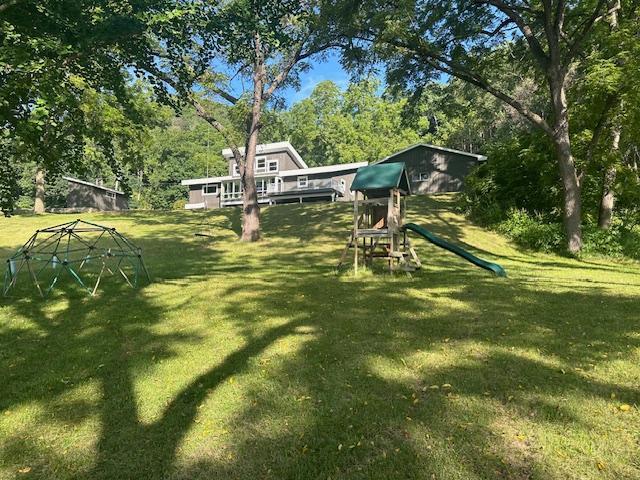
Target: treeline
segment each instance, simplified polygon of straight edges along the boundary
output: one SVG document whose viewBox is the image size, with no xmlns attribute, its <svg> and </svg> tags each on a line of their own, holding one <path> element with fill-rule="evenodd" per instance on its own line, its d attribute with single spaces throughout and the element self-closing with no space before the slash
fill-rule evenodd
<svg viewBox="0 0 640 480">
<path fill-rule="evenodd" d="M 307 98 L 295 103 L 288 108 L 267 110 L 261 138 L 263 142 L 290 141 L 310 166 L 378 160 L 404 147 L 419 142 L 437 143 L 471 151 L 483 148 L 485 141 L 471 124 L 473 116 L 479 113 L 470 109 L 466 99 L 460 97 L 458 84 L 434 84 L 430 93 L 423 96 L 420 116 L 407 115 L 408 101 L 406 97 L 389 95 L 383 91 L 381 79 L 373 77 L 349 84 L 343 91 L 334 82 L 325 81 L 318 84 Z M 91 109 L 93 122 L 109 122 L 116 148 L 111 153 L 111 163 L 99 148 L 89 139 L 79 156 L 81 160 L 63 168 L 47 179 L 45 202 L 47 207 L 64 207 L 67 188 L 62 176 L 74 176 L 92 181 L 98 180 L 111 187 L 118 186 L 129 191 L 133 208 L 158 209 L 180 208 L 184 205 L 187 190 L 179 184 L 184 179 L 226 174 L 228 165 L 220 153 L 227 146 L 222 135 L 208 127 L 192 108 L 185 106 L 177 113 L 155 101 L 150 88 L 138 84 L 128 93 L 140 106 L 144 105 L 144 122 L 128 123 L 123 113 L 113 108 L 97 111 L 94 107 L 96 96 L 91 96 L 84 109 Z M 22 162 L 18 208 L 33 209 L 35 193 L 34 174 L 36 167 L 35 162 Z M 109 98 L 100 98 L 107 104 Z"/>
<path fill-rule="evenodd" d="M 562 222 L 559 244 L 571 254 L 580 253 L 590 226 L 628 236 L 637 222 L 640 65 L 640 17 L 637 2 L 596 0 L 531 2 L 490 0 L 441 2 L 407 2 L 336 0 L 301 2 L 294 0 L 171 1 L 49 0 L 0 1 L 0 127 L 0 208 L 7 213 L 26 196 L 28 171 L 35 180 L 34 211 L 44 210 L 46 180 L 63 173 L 109 178 L 131 191 L 140 206 L 167 208 L 179 202 L 182 192 L 176 184 L 180 178 L 221 170 L 216 152 L 227 145 L 238 163 L 243 187 L 242 240 L 260 239 L 260 207 L 257 201 L 254 166 L 256 144 L 289 138 L 312 164 L 376 159 L 418 139 L 485 153 L 494 159 L 470 180 L 465 204 L 471 215 L 513 231 L 556 231 Z M 362 79 L 342 93 L 332 84 L 320 84 L 311 97 L 283 111 L 281 89 L 299 85 L 301 73 L 332 51 L 337 52 L 345 69 Z M 384 75 L 384 94 L 378 95 L 380 87 L 366 73 L 377 71 Z M 243 91 L 235 95 L 232 85 L 243 84 Z"/>
</svg>

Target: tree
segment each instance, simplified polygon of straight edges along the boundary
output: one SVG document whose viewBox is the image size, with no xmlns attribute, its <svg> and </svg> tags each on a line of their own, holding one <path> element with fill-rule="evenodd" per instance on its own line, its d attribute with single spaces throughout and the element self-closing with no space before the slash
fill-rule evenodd
<svg viewBox="0 0 640 480">
<path fill-rule="evenodd" d="M 550 138 L 553 143 L 564 190 L 563 203 L 563 217 L 569 253 L 578 253 L 582 247 L 580 182 L 571 147 L 569 109 L 567 94 L 571 69 L 580 61 L 589 35 L 615 7 L 609 8 L 605 0 L 593 0 L 570 3 L 563 0 L 545 0 L 540 2 L 495 0 L 459 0 L 443 3 L 432 0 L 405 2 L 357 2 L 346 0 L 334 4 L 348 19 L 340 28 L 350 30 L 353 37 L 359 41 L 347 57 L 348 63 L 361 60 L 366 47 L 388 63 L 390 82 L 418 89 L 436 76 L 444 74 L 461 79 L 487 92 L 513 108 Z M 489 59 L 496 49 L 506 49 L 513 55 L 512 64 L 514 73 L 523 72 L 536 79 L 538 88 L 547 88 L 548 115 L 531 108 L 526 101 L 519 100 L 495 78 Z"/>
<path fill-rule="evenodd" d="M 404 98 L 394 98 L 379 94 L 381 83 L 377 78 L 368 78 L 356 83 L 351 83 L 343 93 L 334 82 L 328 81 L 319 83 L 308 98 L 294 104 L 290 110 L 282 114 L 286 134 L 310 165 L 325 165 L 361 161 L 376 161 L 404 147 L 424 139 L 418 132 L 425 128 L 424 121 L 420 119 L 411 125 L 404 125 L 402 113 L 408 101 Z"/>
<path fill-rule="evenodd" d="M 594 117 L 591 136 L 586 153 L 586 159 L 592 168 L 594 161 L 599 168 L 600 186 L 598 212 L 598 224 L 601 229 L 609 229 L 612 223 L 615 202 L 616 176 L 623 165 L 625 136 L 634 139 L 636 135 L 629 120 L 638 104 L 638 77 L 640 73 L 640 64 L 637 59 L 640 49 L 637 39 L 639 18 L 636 3 L 615 1 L 606 18 L 609 28 L 594 36 L 589 45 L 589 53 L 585 58 L 583 69 L 579 71 L 578 91 L 589 101 L 582 109 Z"/>
<path fill-rule="evenodd" d="M 172 88 L 181 99 L 190 103 L 201 117 L 222 135 L 231 150 L 238 165 L 243 193 L 242 241 L 257 241 L 260 237 L 260 211 L 255 180 L 255 165 L 256 149 L 263 124 L 263 115 L 268 103 L 277 101 L 278 89 L 287 84 L 297 84 L 297 74 L 306 68 L 306 60 L 336 45 L 335 41 L 323 35 L 323 20 L 315 2 L 300 2 L 293 0 L 235 0 L 219 4 L 206 1 L 193 2 L 198 14 L 190 17 L 198 30 L 197 38 L 189 44 L 189 62 L 184 63 L 185 57 L 180 50 L 179 57 L 167 51 L 156 51 L 159 61 L 140 63 L 138 67 L 151 76 L 167 94 Z M 233 78 L 243 78 L 249 86 L 241 95 L 234 95 L 230 86 Z M 220 105 L 229 105 L 234 107 L 231 111 L 221 110 Z M 235 72 L 230 79 L 229 72 Z"/>
<path fill-rule="evenodd" d="M 149 34 L 149 28 L 166 37 L 171 28 L 178 23 L 175 12 L 179 7 L 178 3 L 165 0 L 124 0 L 116 2 L 109 0 L 0 0 L 0 126 L 4 134 L 4 150 L 3 162 L 35 162 L 37 166 L 38 196 L 38 211 L 43 205 L 42 197 L 45 171 L 54 171 L 64 164 L 71 165 L 80 160 L 84 140 L 88 127 L 81 108 L 83 91 L 87 89 L 111 92 L 128 112 L 126 67 L 135 59 L 151 58 L 154 36 Z M 8 175 L 0 177 L 0 188 L 4 193 L 1 208 L 4 213 L 10 212 L 15 201 L 17 168 L 5 169 Z"/>
</svg>

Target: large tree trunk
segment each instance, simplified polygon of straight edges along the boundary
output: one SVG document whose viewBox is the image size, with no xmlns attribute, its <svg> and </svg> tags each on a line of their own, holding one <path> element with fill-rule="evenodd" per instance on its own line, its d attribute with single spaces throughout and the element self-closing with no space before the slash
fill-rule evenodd
<svg viewBox="0 0 640 480">
<path fill-rule="evenodd" d="M 34 213 L 39 214 L 45 213 L 45 171 L 42 167 L 38 167 L 36 172 L 35 181 L 35 194 L 34 209 Z"/>
<path fill-rule="evenodd" d="M 615 163 L 606 168 L 603 178 L 602 192 L 599 211 L 598 225 L 600 229 L 607 230 L 610 228 L 613 217 L 613 212 L 615 201 L 615 196 L 614 187 L 616 176 L 616 166 Z M 612 135 L 611 155 L 616 155 L 619 149 L 619 145 L 621 132 L 618 124 L 613 128 Z"/>
<path fill-rule="evenodd" d="M 565 85 L 566 75 L 559 69 L 550 76 L 550 86 L 553 103 L 555 122 L 553 140 L 558 160 L 560 173 L 564 191 L 563 220 L 567 243 L 567 250 L 572 254 L 578 254 L 582 248 L 581 206 L 581 197 L 580 184 L 574 160 L 572 154 L 569 130 L 569 121 Z"/>
<path fill-rule="evenodd" d="M 260 111 L 256 112 L 256 108 L 254 104 L 250 123 L 252 127 L 249 134 L 245 148 L 244 168 L 241 172 L 241 180 L 243 188 L 243 202 L 242 241 L 256 241 L 260 239 L 260 209 L 258 201 L 256 184 L 255 179 L 255 163 L 259 129 L 256 123 L 260 121 Z"/>
<path fill-rule="evenodd" d="M 242 241 L 256 241 L 260 239 L 260 210 L 255 179 L 255 168 L 256 150 L 258 143 L 264 91 L 264 67 L 260 38 L 256 33 L 255 39 L 256 61 L 255 59 L 253 77 L 254 89 L 252 109 L 248 121 L 248 134 L 245 146 L 244 167 L 241 171 L 241 180 L 243 187 L 243 206 Z"/>
</svg>

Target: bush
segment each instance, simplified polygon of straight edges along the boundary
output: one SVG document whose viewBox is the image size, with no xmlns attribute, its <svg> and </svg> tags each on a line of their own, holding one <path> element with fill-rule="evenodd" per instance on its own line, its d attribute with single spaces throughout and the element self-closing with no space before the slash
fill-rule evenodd
<svg viewBox="0 0 640 480">
<path fill-rule="evenodd" d="M 539 218 L 534 217 L 523 210 L 511 209 L 507 214 L 507 219 L 501 222 L 497 226 L 497 230 L 525 248 L 544 251 L 558 251 L 564 246 L 564 238 L 562 226 L 556 223 L 548 223 Z"/>
<path fill-rule="evenodd" d="M 175 210 L 183 210 L 186 204 L 187 204 L 187 200 L 185 199 L 177 199 L 172 205 L 172 209 Z"/>
<path fill-rule="evenodd" d="M 508 212 L 514 209 L 528 212 L 532 215 L 543 214 L 548 221 L 559 222 L 562 202 L 562 188 L 559 178 L 553 150 L 545 137 L 537 132 L 526 132 L 489 144 L 486 151 L 489 160 L 472 171 L 465 179 L 465 188 L 460 200 L 462 209 L 471 219 L 485 226 L 493 226 L 508 219 Z"/>
<path fill-rule="evenodd" d="M 583 238 L 584 244 L 583 253 L 589 255 L 600 255 L 612 257 L 621 257 L 640 258 L 640 236 L 635 229 L 630 230 L 626 228 L 622 221 L 616 220 L 608 230 L 601 230 L 595 224 L 585 225 L 583 233 Z"/>
<path fill-rule="evenodd" d="M 540 251 L 553 252 L 564 252 L 565 243 L 562 223 L 545 221 L 541 216 L 533 216 L 523 210 L 513 209 L 507 213 L 507 219 L 497 224 L 496 229 L 522 247 Z M 587 256 L 594 255 L 613 257 L 626 257 L 640 259 L 640 233 L 637 228 L 629 231 L 618 219 L 609 230 L 600 230 L 595 223 L 583 225 L 583 247 L 582 254 Z"/>
</svg>

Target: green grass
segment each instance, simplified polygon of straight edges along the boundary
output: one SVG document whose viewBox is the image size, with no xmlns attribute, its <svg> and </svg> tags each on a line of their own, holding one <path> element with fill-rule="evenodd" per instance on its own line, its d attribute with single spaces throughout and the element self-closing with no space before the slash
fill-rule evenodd
<svg viewBox="0 0 640 480">
<path fill-rule="evenodd" d="M 452 212 L 448 196 L 429 200 L 412 198 L 408 218 L 506 268 L 510 278 L 500 279 L 418 239 L 414 241 L 425 268 L 412 276 L 365 273 L 357 278 L 332 273 L 349 233 L 350 205 L 283 206 L 263 209 L 264 242 L 248 245 L 237 243 L 238 211 L 224 210 L 210 214 L 216 237 L 212 242 L 192 236 L 201 216 L 192 212 L 132 212 L 124 214 L 89 214 L 82 218 L 113 226 L 143 247 L 153 282 L 135 291 L 113 278 L 107 278 L 94 299 L 64 281 L 47 302 L 31 295 L 0 300 L 0 478 L 84 479 L 165 478 L 197 479 L 488 478 L 640 478 L 640 269 L 638 263 L 595 259 L 579 260 L 519 250 L 500 236 L 473 226 Z M 0 219 L 0 258 L 8 257 L 37 228 L 72 220 L 77 216 L 49 215 Z"/>
</svg>

